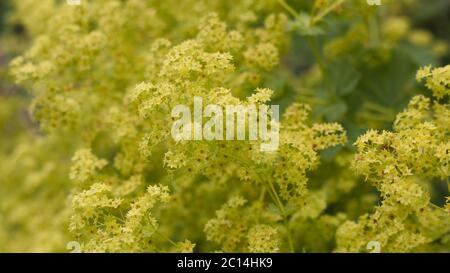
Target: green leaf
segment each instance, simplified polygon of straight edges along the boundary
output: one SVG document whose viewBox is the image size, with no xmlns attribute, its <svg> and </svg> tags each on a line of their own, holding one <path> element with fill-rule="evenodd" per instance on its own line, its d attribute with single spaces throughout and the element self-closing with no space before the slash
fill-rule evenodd
<svg viewBox="0 0 450 273">
<path fill-rule="evenodd" d="M 327 66 L 326 70 L 327 70 L 326 74 L 328 86 L 339 96 L 346 95 L 354 91 L 359 82 L 361 76 L 359 72 L 354 69 L 350 61 L 345 60 L 343 61 L 335 62 Z"/>
<path fill-rule="evenodd" d="M 348 109 L 347 104 L 342 100 L 338 100 L 334 102 L 320 108 L 319 112 L 324 115 L 327 121 L 339 121 L 343 118 L 346 113 Z"/>
<path fill-rule="evenodd" d="M 295 19 L 288 24 L 288 29 L 294 31 L 296 31 L 299 35 L 304 36 L 316 36 L 325 34 L 325 32 L 323 28 L 319 26 L 311 24 L 311 17 L 309 14 L 305 13 L 301 13 L 298 18 Z"/>
</svg>

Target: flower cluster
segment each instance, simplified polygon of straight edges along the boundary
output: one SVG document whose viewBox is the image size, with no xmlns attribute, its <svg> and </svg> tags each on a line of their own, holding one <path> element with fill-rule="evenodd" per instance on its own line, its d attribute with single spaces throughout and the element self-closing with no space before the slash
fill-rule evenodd
<svg viewBox="0 0 450 273">
<path fill-rule="evenodd" d="M 428 4 L 425 0 L 389 1 L 382 7 L 369 6 L 363 1 L 321 0 L 310 1 L 260 0 L 233 1 L 187 0 L 83 0 L 81 5 L 73 6 L 57 0 L 22 0 L 13 2 L 7 23 L 16 26 L 17 36 L 0 33 L 0 223 L 0 251 L 66 251 L 66 242 L 77 241 L 84 252 L 366 252 L 368 242 L 379 241 L 382 252 L 445 251 L 450 250 L 449 143 L 450 118 L 449 93 L 450 66 L 437 66 L 448 53 L 448 44 L 433 33 L 416 27 L 415 11 Z M 266 107 L 279 104 L 280 112 L 278 150 L 269 152 L 259 150 L 263 140 L 185 140 L 172 137 L 172 108 L 185 104 L 193 113 L 195 96 L 202 98 L 204 104 Z M 3 52 L 9 63 L 7 70 L 3 62 Z M 428 90 L 421 90 L 420 81 Z"/>
<path fill-rule="evenodd" d="M 377 206 L 374 213 L 361 216 L 357 222 L 347 221 L 337 230 L 338 251 L 363 251 L 368 241 L 379 241 L 384 247 L 385 251 L 400 252 L 409 251 L 423 244 L 440 238 L 449 232 L 450 217 L 443 208 L 432 206 L 428 183 L 434 183 L 433 179 L 447 180 L 450 174 L 449 164 L 450 160 L 448 136 L 449 132 L 449 105 L 434 101 L 432 105 L 430 99 L 420 95 L 411 100 L 406 110 L 398 115 L 394 125 L 394 132 L 371 130 L 359 137 L 355 144 L 357 148 L 357 153 L 353 162 L 353 168 L 362 175 L 378 189 L 382 198 L 381 205 Z M 445 87 L 446 78 L 437 76 L 427 84 L 436 98 L 440 98 Z M 417 78 L 420 79 L 432 73 L 430 67 L 419 70 Z M 446 68 L 432 70 L 444 72 Z"/>
</svg>

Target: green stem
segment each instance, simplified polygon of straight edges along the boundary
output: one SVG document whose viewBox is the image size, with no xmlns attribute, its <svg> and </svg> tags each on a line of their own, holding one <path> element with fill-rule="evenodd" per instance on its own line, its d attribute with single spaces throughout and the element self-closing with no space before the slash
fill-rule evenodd
<svg viewBox="0 0 450 273">
<path fill-rule="evenodd" d="M 166 240 L 174 246 L 177 247 L 177 244 L 172 240 L 168 237 L 163 234 L 157 230 L 155 230 L 155 234 L 156 233 L 164 239 Z"/>
<path fill-rule="evenodd" d="M 368 109 L 376 111 L 382 113 L 391 112 L 388 114 L 396 114 L 391 109 L 375 103 L 371 102 L 366 102 L 365 104 L 365 108 Z"/>
<path fill-rule="evenodd" d="M 313 37 L 308 37 L 307 40 L 308 44 L 310 48 L 313 53 L 315 59 L 319 66 L 321 72 L 324 77 L 325 73 L 325 65 L 318 48 L 317 44 L 317 40 Z"/>
<path fill-rule="evenodd" d="M 317 45 L 317 41 L 315 38 L 309 37 L 307 40 L 309 46 L 313 53 L 315 59 L 318 64 L 321 71 L 322 75 L 325 75 L 325 64 L 322 58 L 319 50 Z M 313 25 L 330 12 L 335 8 L 344 2 L 346 0 L 339 0 L 332 5 L 327 8 L 316 16 L 312 17 L 311 18 L 311 26 Z M 289 5 L 284 1 L 286 0 L 278 0 L 278 1 L 282 7 L 296 19 L 300 19 L 300 17 L 298 13 Z M 312 12 L 313 14 L 314 12 L 314 8 Z"/>
<path fill-rule="evenodd" d="M 158 228 L 156 227 L 151 223 L 150 216 L 147 215 L 147 220 L 148 224 L 149 224 L 155 229 L 155 233 L 165 240 L 167 241 L 174 246 L 177 247 L 177 244 L 167 236 L 163 234 L 159 231 L 158 232 Z"/>
<path fill-rule="evenodd" d="M 289 248 L 291 253 L 295 253 L 295 251 L 292 238 L 290 230 L 290 222 L 285 217 L 285 223 L 287 231 L 287 236 Z"/>
<path fill-rule="evenodd" d="M 299 16 L 297 12 L 289 5 L 283 0 L 278 0 L 278 1 L 283 8 L 294 17 L 297 18 L 299 18 Z"/>
<path fill-rule="evenodd" d="M 262 186 L 260 195 L 259 200 L 262 202 L 264 200 L 266 192 L 266 189 L 267 188 L 263 187 Z"/>
<path fill-rule="evenodd" d="M 333 4 L 329 6 L 321 12 L 316 16 L 313 17 L 311 22 L 312 24 L 313 25 L 319 21 L 329 13 L 335 9 L 335 8 L 339 6 L 344 2 L 347 0 L 339 0 L 333 3 Z"/>
<path fill-rule="evenodd" d="M 282 212 L 284 223 L 286 227 L 286 231 L 288 242 L 289 248 L 291 253 L 294 253 L 295 251 L 291 235 L 290 228 L 290 222 L 287 215 L 286 211 L 281 201 L 278 196 L 272 183 L 269 180 L 268 184 L 270 185 L 271 189 L 277 200 L 279 204 L 280 208 L 281 211 L 282 209 Z"/>
<path fill-rule="evenodd" d="M 287 238 L 290 251 L 290 252 L 294 253 L 295 251 L 292 239 L 290 232 L 290 225 L 288 217 L 284 206 L 279 197 L 273 184 L 271 180 L 265 180 L 262 176 L 257 170 L 256 172 L 257 166 L 256 167 L 253 163 L 253 169 L 255 169 L 255 172 L 261 183 L 262 184 L 268 189 L 268 192 L 271 197 L 271 198 L 279 210 L 282 215 L 284 223 L 286 227 L 287 232 Z M 252 166 L 250 166 L 243 160 L 239 158 L 228 155 L 237 161 L 250 168 Z"/>
<path fill-rule="evenodd" d="M 290 222 L 284 206 L 279 197 L 273 184 L 271 180 L 268 180 L 267 183 L 275 198 L 281 212 L 282 213 L 284 222 L 286 227 L 286 231 L 290 252 L 294 253 L 295 251 L 291 235 L 290 228 Z"/>
<path fill-rule="evenodd" d="M 275 197 L 276 201 L 278 204 L 280 208 L 281 212 L 283 215 L 284 218 L 286 216 L 286 212 L 284 207 L 281 201 L 281 200 L 278 195 L 275 188 L 272 183 L 271 180 L 268 180 L 267 183 L 268 184 L 270 189 Z"/>
<path fill-rule="evenodd" d="M 376 14 L 371 13 L 373 14 L 370 14 L 367 20 L 367 22 L 369 30 L 369 43 L 371 47 L 376 47 L 379 45 L 380 41 L 380 37 L 378 23 L 376 15 Z"/>
</svg>

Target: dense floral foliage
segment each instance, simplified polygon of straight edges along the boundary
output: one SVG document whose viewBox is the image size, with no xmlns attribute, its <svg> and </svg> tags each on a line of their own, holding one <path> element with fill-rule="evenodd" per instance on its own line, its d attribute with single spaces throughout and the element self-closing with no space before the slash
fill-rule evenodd
<svg viewBox="0 0 450 273">
<path fill-rule="evenodd" d="M 369 252 L 368 242 L 378 241 L 382 252 L 450 252 L 450 141 L 450 65 L 445 65 L 448 55 L 448 40 L 418 26 L 415 11 L 431 6 L 430 18 L 449 6 L 447 1 L 391 0 L 374 7 L 361 0 L 286 1 L 282 0 L 164 0 L 83 0 L 76 6 L 54 0 L 19 0 L 11 1 L 7 25 L 19 25 L 26 33 L 1 35 L 0 50 L 14 57 L 0 73 L 5 91 L 0 93 L 0 251 L 66 251 L 67 242 L 77 241 L 84 252 Z M 205 103 L 221 105 L 278 104 L 281 108 L 280 145 L 276 152 L 259 151 L 260 141 L 175 141 L 171 135 L 171 108 L 180 104 L 192 106 L 193 97 L 202 97 Z"/>
</svg>

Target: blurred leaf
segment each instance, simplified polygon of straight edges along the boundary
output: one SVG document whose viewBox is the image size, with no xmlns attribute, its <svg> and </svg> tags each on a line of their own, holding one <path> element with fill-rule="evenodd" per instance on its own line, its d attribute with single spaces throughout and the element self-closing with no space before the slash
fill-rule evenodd
<svg viewBox="0 0 450 273">
<path fill-rule="evenodd" d="M 319 108 L 318 112 L 325 116 L 326 120 L 329 121 L 340 121 L 346 113 L 348 108 L 346 102 L 342 100 L 338 100 L 334 102 L 325 106 Z"/>
<path fill-rule="evenodd" d="M 320 152 L 321 159 L 326 162 L 328 162 L 332 161 L 335 157 L 343 148 L 342 146 L 336 146 L 327 149 Z"/>
<path fill-rule="evenodd" d="M 402 50 L 409 55 L 411 60 L 416 64 L 420 66 L 432 65 L 435 66 L 439 63 L 438 62 L 435 56 L 429 50 L 419 47 L 410 45 L 406 45 L 401 47 L 401 51 Z"/>
<path fill-rule="evenodd" d="M 345 60 L 343 61 L 335 62 L 327 66 L 326 71 L 327 82 L 330 88 L 339 96 L 346 95 L 354 91 L 361 77 L 359 72 L 355 70 L 349 60 Z"/>
<path fill-rule="evenodd" d="M 288 24 L 288 29 L 292 31 L 296 31 L 299 35 L 304 36 L 314 36 L 321 35 L 325 34 L 325 33 L 324 29 L 319 26 L 311 24 L 311 17 L 309 14 L 302 12 L 299 16 L 299 17 L 295 19 Z"/>
<path fill-rule="evenodd" d="M 295 88 L 290 84 L 289 85 L 289 80 L 287 74 L 282 71 L 277 72 L 273 72 L 273 76 L 268 76 L 266 81 L 264 82 L 264 86 L 273 90 L 274 94 L 272 97 L 271 103 L 274 104 L 279 105 L 281 113 L 285 111 L 283 110 L 290 105 L 294 101 L 296 94 Z"/>
</svg>

